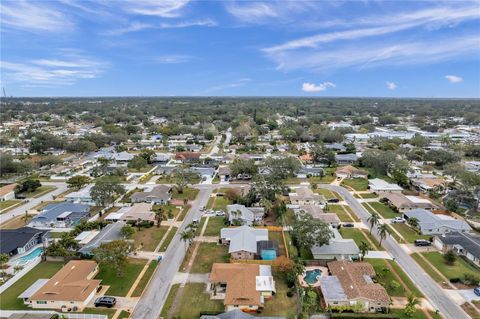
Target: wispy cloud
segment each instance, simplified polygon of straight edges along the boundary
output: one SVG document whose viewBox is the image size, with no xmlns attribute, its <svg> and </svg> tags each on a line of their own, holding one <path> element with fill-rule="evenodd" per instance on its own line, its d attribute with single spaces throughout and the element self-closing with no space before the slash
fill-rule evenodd
<svg viewBox="0 0 480 319">
<path fill-rule="evenodd" d="M 395 90 L 397 88 L 397 84 L 393 82 L 388 81 L 387 80 L 386 85 L 389 90 Z"/>
<path fill-rule="evenodd" d="M 0 17 L 2 28 L 10 28 L 39 33 L 44 32 L 63 32 L 73 29 L 74 25 L 71 21 L 65 14 L 50 6 L 45 2 L 29 2 L 22 0 L 16 1 L 4 1 L 0 2 Z"/>
<path fill-rule="evenodd" d="M 100 76 L 108 65 L 108 63 L 75 53 L 66 51 L 61 53 L 57 57 L 49 59 L 42 59 L 32 60 L 25 62 L 0 61 L 0 68 L 4 76 L 5 82 L 19 82 L 25 85 L 33 86 L 42 85 L 56 86 L 71 85 L 82 79 L 91 79 Z"/>
<path fill-rule="evenodd" d="M 190 1 L 188 0 L 164 0 L 160 1 L 156 0 L 124 0 L 120 3 L 125 10 L 131 13 L 142 15 L 163 17 L 164 18 L 172 18 L 177 17 L 181 15 L 181 9 L 185 7 Z"/>
<path fill-rule="evenodd" d="M 190 61 L 194 58 L 193 57 L 188 55 L 163 55 L 165 56 L 160 56 L 154 59 L 155 63 L 166 64 L 176 64 L 185 63 Z"/>
<path fill-rule="evenodd" d="M 275 25 L 293 22 L 297 19 L 300 14 L 311 12 L 318 8 L 318 1 L 276 0 L 272 0 L 268 1 L 234 1 L 226 2 L 225 8 L 228 13 L 238 20 L 244 23 L 255 24 L 263 24 L 272 22 Z"/>
<path fill-rule="evenodd" d="M 264 3 L 258 2 L 252 2 L 248 3 L 244 2 L 241 4 L 235 2 L 231 2 L 226 7 L 227 11 L 238 19 L 242 21 L 253 22 L 259 19 L 277 17 L 278 13 L 271 4 Z"/>
<path fill-rule="evenodd" d="M 242 78 L 232 82 L 218 85 L 205 90 L 205 93 L 209 93 L 226 90 L 227 89 L 239 87 L 246 85 L 247 83 L 251 81 L 251 79 L 249 78 Z"/>
<path fill-rule="evenodd" d="M 128 25 L 124 27 L 119 28 L 110 30 L 103 33 L 105 35 L 119 36 L 127 33 L 136 32 L 148 29 L 177 29 L 193 27 L 213 27 L 217 25 L 217 23 L 210 19 L 201 19 L 203 20 L 184 21 L 169 23 L 161 23 L 157 24 L 138 22 L 133 22 Z"/>
<path fill-rule="evenodd" d="M 463 81 L 463 78 L 459 76 L 453 75 L 446 75 L 445 78 L 451 83 L 459 83 Z"/>
<path fill-rule="evenodd" d="M 329 88 L 333 88 L 337 86 L 334 83 L 330 82 L 324 82 L 317 85 L 313 83 L 304 82 L 302 86 L 302 91 L 309 93 L 313 93 L 320 92 L 327 90 Z"/>
</svg>

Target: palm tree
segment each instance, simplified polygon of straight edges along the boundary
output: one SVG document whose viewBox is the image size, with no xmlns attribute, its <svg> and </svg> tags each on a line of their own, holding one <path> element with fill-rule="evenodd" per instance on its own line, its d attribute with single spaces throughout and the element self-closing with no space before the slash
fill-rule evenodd
<svg viewBox="0 0 480 319">
<path fill-rule="evenodd" d="M 390 232 L 387 224 L 381 224 L 378 228 L 378 234 L 380 237 L 380 241 L 379 245 L 381 246 L 382 242 L 387 236 Z"/>
<path fill-rule="evenodd" d="M 157 223 L 157 227 L 160 227 L 161 222 L 163 218 L 163 208 L 159 208 L 156 212 L 155 210 L 155 216 Z"/>
<path fill-rule="evenodd" d="M 181 232 L 180 237 L 181 235 L 181 240 L 183 240 L 185 244 L 185 249 L 186 251 L 188 247 L 187 244 L 188 241 L 188 246 L 193 238 L 193 233 L 190 229 L 189 231 L 185 231 Z"/>
<path fill-rule="evenodd" d="M 273 206 L 272 202 L 269 200 L 265 198 L 262 198 L 260 202 L 260 205 L 264 207 L 266 215 L 267 214 L 268 214 L 271 210 Z"/>
<path fill-rule="evenodd" d="M 415 296 L 411 295 L 408 298 L 408 300 L 404 310 L 406 316 L 410 318 L 412 318 L 414 315 L 416 311 L 416 306 L 420 304 L 420 302 Z"/>
<path fill-rule="evenodd" d="M 416 228 L 418 227 L 419 223 L 418 219 L 414 217 L 410 218 L 409 217 L 408 223 L 411 227 Z"/>
<path fill-rule="evenodd" d="M 378 214 L 378 213 L 375 212 L 371 214 L 371 215 L 367 220 L 370 225 L 370 235 L 374 226 L 378 225 L 380 218 Z"/>
<path fill-rule="evenodd" d="M 362 241 L 359 246 L 359 249 L 362 255 L 362 261 L 366 255 L 371 248 L 367 242 L 363 241 Z"/>
</svg>

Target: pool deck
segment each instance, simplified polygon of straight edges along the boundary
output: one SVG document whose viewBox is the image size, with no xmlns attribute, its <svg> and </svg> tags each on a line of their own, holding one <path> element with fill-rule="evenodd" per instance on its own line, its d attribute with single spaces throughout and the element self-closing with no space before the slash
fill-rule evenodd
<svg viewBox="0 0 480 319">
<path fill-rule="evenodd" d="M 320 266 L 306 266 L 303 274 L 298 276 L 298 279 L 301 286 L 306 287 L 318 287 L 320 286 L 320 282 L 319 279 L 316 283 L 312 284 L 308 284 L 304 279 L 305 276 L 307 271 L 315 270 L 316 269 L 320 269 L 321 271 L 321 276 L 328 276 L 328 268 Z"/>
</svg>

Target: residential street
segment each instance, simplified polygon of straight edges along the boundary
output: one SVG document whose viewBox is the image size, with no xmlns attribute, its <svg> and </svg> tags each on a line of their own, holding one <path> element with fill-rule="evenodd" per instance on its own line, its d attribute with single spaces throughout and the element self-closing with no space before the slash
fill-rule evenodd
<svg viewBox="0 0 480 319">
<path fill-rule="evenodd" d="M 448 296 L 430 277 L 390 235 L 383 242 L 383 246 L 395 259 L 400 266 L 418 287 L 435 308 L 439 310 L 442 315 L 446 318 L 465 319 L 471 318 L 451 299 Z M 348 190 L 340 186 L 333 185 L 319 184 L 318 187 L 335 191 L 344 197 L 345 200 L 352 209 L 363 222 L 368 225 L 367 220 L 370 214 Z M 375 228 L 371 233 L 379 239 Z"/>
<path fill-rule="evenodd" d="M 53 191 L 36 198 L 31 198 L 28 203 L 24 204 L 13 209 L 5 213 L 0 215 L 0 224 L 5 222 L 15 217 L 20 215 L 24 215 L 26 211 L 31 209 L 39 204 L 44 201 L 52 200 L 52 196 L 56 196 L 66 191 L 67 189 L 67 184 L 64 182 L 42 182 L 42 185 L 49 186 L 53 186 L 58 187 Z"/>
<path fill-rule="evenodd" d="M 171 242 L 163 258 L 165 262 L 161 262 L 159 266 L 152 277 L 150 282 L 143 295 L 133 312 L 131 318 L 141 319 L 150 318 L 156 318 L 159 316 L 169 292 L 171 284 L 185 256 L 185 245 L 181 240 L 179 235 L 194 218 L 200 218 L 202 214 L 200 208 L 206 205 L 214 187 L 198 187 L 200 191 L 189 212 L 185 218 L 181 227 Z"/>
</svg>

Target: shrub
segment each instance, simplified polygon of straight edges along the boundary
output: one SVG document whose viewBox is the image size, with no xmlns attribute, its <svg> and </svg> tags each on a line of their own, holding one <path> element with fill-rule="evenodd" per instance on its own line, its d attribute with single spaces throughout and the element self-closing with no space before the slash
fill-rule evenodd
<svg viewBox="0 0 480 319">
<path fill-rule="evenodd" d="M 465 273 L 464 276 L 463 283 L 467 285 L 478 285 L 480 282 L 480 277 L 470 273 Z"/>
<path fill-rule="evenodd" d="M 460 278 L 456 277 L 452 278 L 450 280 L 451 283 L 459 283 L 461 281 Z"/>
<path fill-rule="evenodd" d="M 288 293 L 287 294 L 286 293 L 287 297 L 291 298 L 292 296 L 293 298 L 294 292 L 290 290 L 286 292 Z"/>
</svg>

